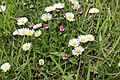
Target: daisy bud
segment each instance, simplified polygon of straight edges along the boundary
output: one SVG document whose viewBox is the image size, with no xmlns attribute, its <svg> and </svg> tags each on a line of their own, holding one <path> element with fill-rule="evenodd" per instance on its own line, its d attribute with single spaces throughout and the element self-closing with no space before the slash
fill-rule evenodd
<svg viewBox="0 0 120 80">
<path fill-rule="evenodd" d="M 62 53 L 62 59 L 64 60 L 68 59 L 68 55 L 64 53 Z"/>
<path fill-rule="evenodd" d="M 79 8 L 78 11 L 78 13 L 82 14 L 83 12 L 82 8 Z"/>
<path fill-rule="evenodd" d="M 44 59 L 40 59 L 39 61 L 39 65 L 44 65 Z"/>
<path fill-rule="evenodd" d="M 58 8 L 55 9 L 57 13 L 58 12 L 61 10 Z"/>
<path fill-rule="evenodd" d="M 29 27 L 33 27 L 34 25 L 34 23 L 30 23 L 29 26 Z"/>
<path fill-rule="evenodd" d="M 63 17 L 66 17 L 66 14 L 62 14 Z"/>
<path fill-rule="evenodd" d="M 48 29 L 49 27 L 49 25 L 48 24 L 44 24 L 43 27 L 44 29 Z"/>
<path fill-rule="evenodd" d="M 64 31 L 65 30 L 63 25 L 59 26 L 60 31 Z"/>
</svg>

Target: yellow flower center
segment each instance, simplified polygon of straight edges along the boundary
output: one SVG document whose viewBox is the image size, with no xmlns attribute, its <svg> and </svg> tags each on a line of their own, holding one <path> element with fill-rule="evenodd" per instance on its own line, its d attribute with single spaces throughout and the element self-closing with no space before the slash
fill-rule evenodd
<svg viewBox="0 0 120 80">
<path fill-rule="evenodd" d="M 47 15 L 44 19 L 47 21 L 48 19 L 49 21 L 49 17 Z"/>
<path fill-rule="evenodd" d="M 71 17 L 69 14 L 68 19 L 72 19 L 72 15 Z"/>
<path fill-rule="evenodd" d="M 85 41 L 85 38 L 81 38 L 81 41 Z"/>
<path fill-rule="evenodd" d="M 21 19 L 21 23 L 24 23 L 26 21 L 22 20 Z"/>
<path fill-rule="evenodd" d="M 7 67 L 4 68 L 5 72 L 6 71 L 10 69 Z"/>
<path fill-rule="evenodd" d="M 23 31 L 22 34 L 23 35 L 26 33 Z"/>
<path fill-rule="evenodd" d="M 96 10 L 93 10 L 93 13 L 96 13 Z"/>
<path fill-rule="evenodd" d="M 76 50 L 76 53 L 80 53 L 81 51 L 80 50 Z"/>
<path fill-rule="evenodd" d="M 91 39 L 93 38 L 88 38 L 89 41 L 93 40 Z"/>
<path fill-rule="evenodd" d="M 32 35 L 32 31 L 31 33 L 30 31 L 26 34 L 31 35 Z"/>
<path fill-rule="evenodd" d="M 59 6 L 58 4 L 58 8 L 61 8 L 60 4 Z"/>
<path fill-rule="evenodd" d="M 24 47 L 27 49 L 30 47 L 28 46 Z"/>
<path fill-rule="evenodd" d="M 72 42 L 73 45 L 75 46 L 77 43 L 76 42 Z"/>
<path fill-rule="evenodd" d="M 74 1 L 71 3 L 75 5 L 77 3 Z"/>
<path fill-rule="evenodd" d="M 54 8 L 50 8 L 50 11 L 54 10 L 52 9 Z"/>
</svg>

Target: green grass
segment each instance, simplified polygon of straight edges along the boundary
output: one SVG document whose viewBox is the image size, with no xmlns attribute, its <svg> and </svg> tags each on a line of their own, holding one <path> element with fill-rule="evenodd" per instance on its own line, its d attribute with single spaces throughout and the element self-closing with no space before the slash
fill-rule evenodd
<svg viewBox="0 0 120 80">
<path fill-rule="evenodd" d="M 81 0 L 80 4 L 81 4 L 83 9 L 83 13 L 82 15 L 78 14 L 75 10 L 71 9 L 71 3 L 67 0 L 28 0 L 30 1 L 24 0 L 5 0 L 5 3 L 7 7 L 6 11 L 2 13 L 0 13 L 0 65 L 1 65 L 6 62 L 8 62 L 11 64 L 11 68 L 8 72 L 4 73 L 5 72 L 0 71 L 0 79 L 5 80 L 12 80 L 10 79 L 20 80 L 73 80 L 120 80 L 120 69 L 118 65 L 118 63 L 120 60 L 120 1 L 118 0 L 88 0 L 90 2 L 86 2 L 87 0 Z M 25 37 L 19 36 L 14 36 L 12 35 L 13 31 L 19 28 L 21 28 L 24 26 L 19 26 L 17 25 L 15 20 L 16 18 L 24 16 L 28 18 L 30 22 L 39 23 L 45 23 L 40 18 L 43 13 L 45 13 L 44 11 L 45 7 L 46 7 L 60 1 L 64 3 L 66 5 L 64 9 L 62 9 L 60 13 L 52 12 L 50 13 L 54 15 L 52 20 L 48 22 L 50 26 L 51 27 L 47 30 L 42 29 L 44 28 L 39 28 L 42 30 L 42 34 L 40 38 L 31 37 L 23 36 Z M 78 36 L 82 34 L 87 34 L 89 33 L 94 35 L 96 40 L 93 42 L 86 43 L 84 44 L 80 44 L 84 47 L 88 47 L 87 48 L 83 53 L 81 56 L 73 56 L 71 52 L 72 48 L 67 46 L 70 39 Z M 60 15 L 67 12 L 73 12 L 75 15 L 75 21 L 70 23 Z M 93 7 L 97 7 L 100 11 L 98 14 L 94 14 L 91 18 L 88 18 L 88 10 Z M 32 47 L 30 51 L 26 51 L 26 52 L 21 49 L 22 45 L 26 42 L 30 42 L 32 43 Z M 61 56 L 62 52 L 64 52 L 69 55 L 69 59 L 67 60 L 62 60 Z M 45 64 L 42 66 L 38 65 L 38 60 L 42 58 L 45 60 Z M 65 26 L 65 30 L 64 32 L 60 32 L 58 28 L 61 24 Z M 35 6 L 33 9 L 28 8 L 31 4 Z M 23 5 L 24 2 L 27 3 L 27 7 Z M 24 27 L 28 27 L 27 25 Z M 59 21 L 60 23 L 57 22 Z"/>
</svg>

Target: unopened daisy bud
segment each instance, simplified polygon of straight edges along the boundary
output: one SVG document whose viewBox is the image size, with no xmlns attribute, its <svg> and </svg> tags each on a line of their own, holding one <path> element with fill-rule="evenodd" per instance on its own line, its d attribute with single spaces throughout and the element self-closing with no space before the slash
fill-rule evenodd
<svg viewBox="0 0 120 80">
<path fill-rule="evenodd" d="M 40 59 L 39 61 L 39 65 L 44 65 L 44 59 Z"/>
<path fill-rule="evenodd" d="M 60 31 L 64 31 L 65 30 L 63 25 L 59 26 Z"/>
<path fill-rule="evenodd" d="M 68 55 L 64 53 L 62 53 L 62 59 L 64 60 L 68 59 Z"/>
<path fill-rule="evenodd" d="M 2 64 L 0 68 L 1 70 L 2 68 L 3 72 L 7 72 L 10 68 L 11 65 L 7 62 L 7 63 Z"/>
<path fill-rule="evenodd" d="M 82 14 L 83 12 L 82 8 L 79 8 L 78 11 L 78 13 Z"/>
<path fill-rule="evenodd" d="M 60 12 L 60 9 L 58 8 L 54 9 L 57 11 L 55 12 Z"/>
<path fill-rule="evenodd" d="M 48 24 L 44 24 L 43 27 L 44 29 L 48 29 L 49 27 L 49 25 Z"/>
<path fill-rule="evenodd" d="M 29 27 L 33 27 L 34 25 L 34 23 L 30 23 L 29 26 Z"/>
</svg>

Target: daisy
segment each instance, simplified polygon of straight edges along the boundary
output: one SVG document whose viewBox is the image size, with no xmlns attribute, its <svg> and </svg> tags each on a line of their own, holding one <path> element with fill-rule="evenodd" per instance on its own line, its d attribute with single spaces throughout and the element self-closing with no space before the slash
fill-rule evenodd
<svg viewBox="0 0 120 80">
<path fill-rule="evenodd" d="M 26 35 L 27 29 L 25 28 L 20 28 L 22 29 L 18 29 L 19 35 L 23 35 L 22 36 Z"/>
<path fill-rule="evenodd" d="M 120 61 L 118 64 L 119 68 L 120 66 Z"/>
<path fill-rule="evenodd" d="M 11 65 L 7 62 L 3 64 L 2 65 L 0 68 L 5 72 L 9 70 Z"/>
<path fill-rule="evenodd" d="M 25 17 L 21 17 L 23 18 L 19 18 L 17 21 L 18 26 L 19 25 L 23 25 L 29 20 Z"/>
<path fill-rule="evenodd" d="M 72 49 L 72 54 L 77 56 L 82 54 L 82 53 L 85 49 L 83 47 L 79 46 L 80 47 L 75 47 L 73 51 Z"/>
<path fill-rule="evenodd" d="M 16 29 L 13 33 L 13 35 L 19 35 L 18 29 L 17 31 Z"/>
<path fill-rule="evenodd" d="M 0 12 L 5 11 L 6 10 L 6 6 L 5 5 L 1 5 L 3 6 L 0 6 Z"/>
<path fill-rule="evenodd" d="M 89 11 L 89 13 L 98 13 L 99 11 L 99 9 L 95 8 L 91 8 Z"/>
<path fill-rule="evenodd" d="M 59 3 L 52 5 L 56 8 L 54 9 L 58 8 L 60 9 L 64 8 L 65 5 L 62 3 Z"/>
<path fill-rule="evenodd" d="M 71 12 L 69 12 L 65 14 L 66 19 L 70 21 L 70 22 L 76 20 L 74 18 L 74 14 Z"/>
<path fill-rule="evenodd" d="M 31 45 L 31 43 L 25 43 L 22 47 L 23 50 L 26 51 L 30 49 Z"/>
<path fill-rule="evenodd" d="M 46 12 L 50 12 L 55 10 L 55 7 L 53 6 L 49 6 L 45 8 L 45 10 Z"/>
<path fill-rule="evenodd" d="M 88 39 L 88 41 L 94 41 L 95 39 L 95 37 L 93 35 L 89 34 L 86 35 Z"/>
<path fill-rule="evenodd" d="M 47 21 L 52 19 L 52 15 L 50 13 L 46 13 L 42 15 L 41 18 L 42 20 Z"/>
<path fill-rule="evenodd" d="M 44 65 L 44 59 L 40 59 L 39 61 L 39 65 Z"/>
<path fill-rule="evenodd" d="M 48 29 L 49 27 L 49 25 L 48 24 L 44 24 L 43 27 L 44 29 Z"/>
<path fill-rule="evenodd" d="M 77 4 L 70 6 L 74 9 L 78 10 L 81 6 L 80 4 Z"/>
<path fill-rule="evenodd" d="M 29 30 L 29 28 L 28 28 L 25 33 L 27 36 L 32 36 L 34 34 L 34 30 Z"/>
<path fill-rule="evenodd" d="M 42 33 L 41 30 L 39 30 L 35 32 L 35 37 L 39 37 Z"/>
<path fill-rule="evenodd" d="M 64 31 L 65 29 L 63 25 L 59 26 L 60 31 Z"/>
<path fill-rule="evenodd" d="M 78 0 L 70 0 L 70 2 L 74 5 L 79 4 Z"/>
<path fill-rule="evenodd" d="M 78 39 L 79 41 L 84 43 L 88 41 L 88 37 L 84 35 L 80 35 L 79 37 L 78 35 Z"/>
<path fill-rule="evenodd" d="M 79 46 L 79 40 L 75 38 L 69 40 L 69 45 L 67 46 L 75 46 L 73 47 L 78 46 Z"/>
<path fill-rule="evenodd" d="M 36 29 L 42 26 L 42 23 L 40 23 L 35 25 L 34 24 L 33 29 Z"/>
</svg>

